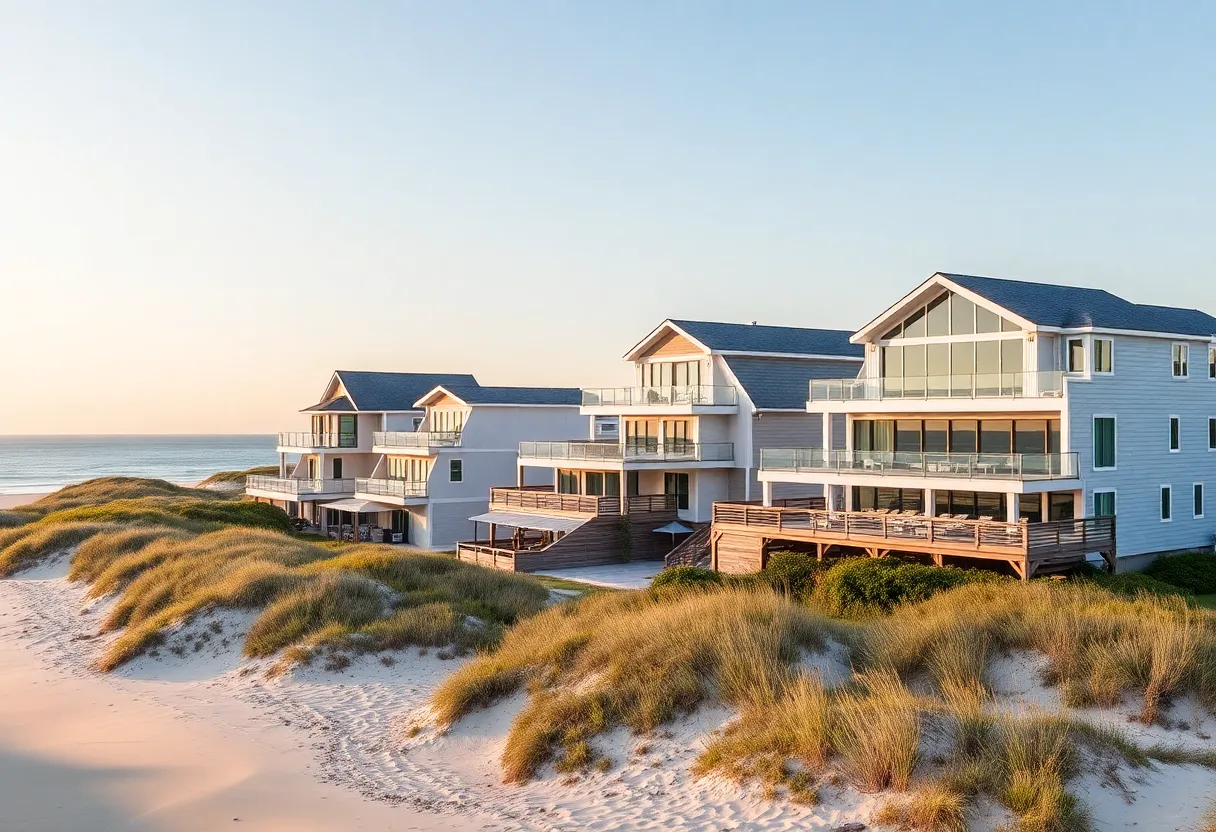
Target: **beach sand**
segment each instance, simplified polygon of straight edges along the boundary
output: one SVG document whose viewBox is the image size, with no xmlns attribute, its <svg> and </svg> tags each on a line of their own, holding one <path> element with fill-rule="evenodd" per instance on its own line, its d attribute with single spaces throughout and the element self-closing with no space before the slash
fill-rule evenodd
<svg viewBox="0 0 1216 832">
<path fill-rule="evenodd" d="M 0 494 L 0 510 L 10 509 L 20 505 L 25 505 L 33 502 L 46 495 L 44 494 Z"/>
</svg>

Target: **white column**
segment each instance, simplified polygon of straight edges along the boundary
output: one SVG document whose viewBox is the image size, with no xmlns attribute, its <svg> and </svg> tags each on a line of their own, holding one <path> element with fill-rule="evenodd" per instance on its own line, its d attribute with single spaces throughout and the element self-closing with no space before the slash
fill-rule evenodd
<svg viewBox="0 0 1216 832">
<path fill-rule="evenodd" d="M 279 453 L 279 476 L 284 479 L 287 475 L 286 453 Z"/>
<path fill-rule="evenodd" d="M 852 486 L 845 485 L 841 486 L 843 495 L 844 509 L 846 511 L 852 511 L 856 509 L 853 503 L 853 491 Z"/>
<path fill-rule="evenodd" d="M 744 469 L 745 473 L 745 495 L 744 493 L 745 502 L 750 502 L 751 498 L 750 496 L 751 492 L 750 484 L 751 478 L 751 473 L 752 469 L 749 467 Z"/>
<path fill-rule="evenodd" d="M 1017 523 L 1020 516 L 1020 502 L 1018 493 L 1009 493 L 1007 496 L 1007 522 L 1012 523 Z"/>
<path fill-rule="evenodd" d="M 825 487 L 825 493 L 826 509 L 830 512 L 834 512 L 838 510 L 837 493 L 835 486 L 830 485 Z"/>
<path fill-rule="evenodd" d="M 935 499 L 936 493 L 934 489 L 924 489 L 924 496 L 923 494 L 925 508 L 924 512 L 925 516 L 931 517 L 935 516 Z"/>
<path fill-rule="evenodd" d="M 825 459 L 832 448 L 832 415 L 829 411 L 822 414 L 822 447 L 825 453 Z"/>
<path fill-rule="evenodd" d="M 1043 521 L 1047 521 L 1049 514 L 1049 496 L 1048 492 L 1044 492 L 1039 495 L 1040 501 L 1040 507 L 1041 517 Z"/>
<path fill-rule="evenodd" d="M 764 506 L 771 507 L 773 499 L 772 492 L 772 483 L 768 481 L 761 482 L 762 488 L 762 501 Z"/>
</svg>

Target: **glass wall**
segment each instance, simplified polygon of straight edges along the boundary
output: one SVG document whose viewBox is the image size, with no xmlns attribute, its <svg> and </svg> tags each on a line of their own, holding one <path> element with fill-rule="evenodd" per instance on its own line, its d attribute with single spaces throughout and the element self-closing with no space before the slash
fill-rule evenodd
<svg viewBox="0 0 1216 832">
<path fill-rule="evenodd" d="M 1036 455 L 1060 453 L 1060 420 L 1032 419 L 1003 419 L 853 420 L 853 450 L 858 452 L 891 451 L 902 453 L 958 453 L 1027 454 Z"/>
<path fill-rule="evenodd" d="M 701 377 L 701 363 L 697 361 L 684 361 L 682 362 L 665 362 L 645 363 L 639 365 L 639 382 L 642 387 L 672 387 L 697 386 L 702 384 Z"/>
</svg>

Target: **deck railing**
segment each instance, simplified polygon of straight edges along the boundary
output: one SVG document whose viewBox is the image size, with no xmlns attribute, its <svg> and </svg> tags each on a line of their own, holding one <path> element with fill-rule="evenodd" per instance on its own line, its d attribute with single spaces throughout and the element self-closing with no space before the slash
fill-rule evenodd
<svg viewBox="0 0 1216 832">
<path fill-rule="evenodd" d="M 278 447 L 284 447 L 314 449 L 345 448 L 356 448 L 358 444 L 358 435 L 353 433 L 323 433 L 301 432 L 280 432 L 278 436 Z"/>
<path fill-rule="evenodd" d="M 732 386 L 687 385 L 683 386 L 665 386 L 582 389 L 582 406 L 653 406 L 657 407 L 683 405 L 732 406 L 737 404 L 737 390 Z"/>
<path fill-rule="evenodd" d="M 1079 476 L 1078 454 L 1074 452 L 1049 454 L 957 453 L 915 453 L 876 451 L 826 451 L 821 448 L 779 449 L 766 448 L 761 450 L 760 470 L 805 473 L 856 473 L 886 476 L 1029 480 L 1075 479 Z"/>
<path fill-rule="evenodd" d="M 454 431 L 390 431 L 390 432 L 373 432 L 373 446 L 385 447 L 420 448 L 439 447 L 458 447 L 461 443 L 461 433 Z"/>
<path fill-rule="evenodd" d="M 661 443 L 656 439 L 641 439 L 619 442 L 575 441 L 549 442 L 520 442 L 519 456 L 525 458 L 586 461 L 661 462 L 715 461 L 733 461 L 734 445 L 728 442 L 708 443 L 697 443 L 680 440 L 669 440 Z"/>
<path fill-rule="evenodd" d="M 838 379 L 810 380 L 810 401 L 837 401 L 899 399 L 927 399 L 958 398 L 963 399 L 1037 397 L 1057 397 L 1062 395 L 1064 374 L 1060 371 L 1039 371 L 1003 373 L 942 375 L 898 378 Z"/>
<path fill-rule="evenodd" d="M 620 497 L 567 494 L 557 493 L 550 487 L 527 487 L 523 488 L 493 487 L 490 491 L 491 509 L 522 510 L 522 511 L 575 513 L 596 516 L 620 513 Z"/>
<path fill-rule="evenodd" d="M 355 493 L 377 496 L 385 496 L 401 498 L 412 497 L 426 497 L 428 493 L 428 481 L 420 481 L 389 479 L 366 479 L 362 478 L 356 480 Z"/>
<path fill-rule="evenodd" d="M 317 494 L 345 494 L 354 492 L 356 484 L 355 479 L 318 479 L 248 475 L 246 479 L 246 489 L 299 496 Z"/>
</svg>

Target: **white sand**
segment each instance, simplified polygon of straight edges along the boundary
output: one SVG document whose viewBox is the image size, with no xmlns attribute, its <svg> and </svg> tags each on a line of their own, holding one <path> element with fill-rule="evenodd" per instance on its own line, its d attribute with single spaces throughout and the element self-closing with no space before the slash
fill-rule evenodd
<svg viewBox="0 0 1216 832">
<path fill-rule="evenodd" d="M 270 661 L 244 661 L 238 651 L 252 614 L 223 610 L 176 629 L 162 648 L 108 676 L 87 669 L 105 642 L 92 637 L 108 603 L 83 604 L 83 589 L 65 582 L 66 558 L 0 584 L 0 804 L 16 814 L 22 829 L 214 829 L 242 818 L 237 828 L 271 829 L 718 830 L 829 829 L 849 821 L 867 822 L 887 795 L 865 795 L 843 786 L 822 788 L 822 804 L 811 808 L 763 798 L 760 788 L 690 775 L 689 764 L 733 715 L 723 708 L 705 708 L 648 738 L 637 738 L 619 729 L 593 743 L 612 763 L 612 769 L 571 778 L 550 771 L 524 786 L 503 786 L 498 762 L 512 719 L 524 703 L 522 695 L 470 716 L 445 734 L 436 731 L 426 704 L 439 681 L 459 665 L 413 649 L 392 654 L 390 665 L 366 656 L 341 673 L 306 667 L 278 679 L 265 678 Z M 1089 771 L 1073 787 L 1092 806 L 1099 830 L 1194 829 L 1209 795 L 1216 795 L 1216 772 L 1195 767 L 1164 767 L 1136 772 L 1123 767 Z M 1005 708 L 1055 707 L 1055 692 L 1038 681 L 1036 656 L 1013 656 L 1000 660 L 993 672 Z M 1169 713 L 1184 726 L 1149 729 L 1126 724 L 1126 708 L 1083 715 L 1132 729 L 1138 739 L 1210 746 L 1208 721 L 1195 722 L 1192 703 L 1177 703 Z M 834 684 L 848 679 L 847 653 L 834 643 L 825 655 L 804 657 L 803 666 Z M 986 802 L 972 814 L 972 832 L 990 832 L 1009 819 L 1007 812 Z M 943 739 L 927 731 L 926 754 Z"/>
<path fill-rule="evenodd" d="M 9 509 L 34 502 L 42 497 L 46 496 L 46 494 L 0 494 L 0 510 Z"/>
</svg>

